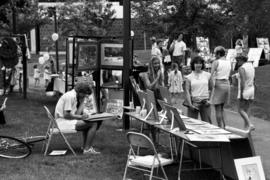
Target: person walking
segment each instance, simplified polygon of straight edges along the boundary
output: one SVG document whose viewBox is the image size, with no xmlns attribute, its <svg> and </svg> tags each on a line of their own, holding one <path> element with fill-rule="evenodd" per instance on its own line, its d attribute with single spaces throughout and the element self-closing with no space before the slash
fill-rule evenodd
<svg viewBox="0 0 270 180">
<path fill-rule="evenodd" d="M 211 104 L 214 105 L 215 109 L 216 118 L 218 126 L 223 128 L 225 127 L 224 108 L 225 103 L 229 103 L 230 89 L 230 85 L 229 78 L 231 71 L 231 62 L 228 60 L 226 60 L 225 53 L 225 48 L 221 46 L 217 46 L 214 50 L 214 52 L 216 59 L 212 64 L 211 71 L 211 81 L 213 84 L 213 88 L 210 100 Z"/>
<path fill-rule="evenodd" d="M 237 97 L 239 102 L 238 107 L 238 111 L 244 121 L 244 128 L 249 131 L 253 130 L 255 129 L 254 125 L 250 122 L 249 117 L 249 111 L 250 105 L 254 99 L 255 91 L 254 81 L 255 77 L 255 70 L 253 64 L 252 66 L 252 62 L 248 62 L 248 61 L 247 57 L 243 56 L 240 56 L 236 57 L 238 73 L 235 75 L 238 80 L 238 95 Z"/>
<path fill-rule="evenodd" d="M 208 72 L 204 71 L 205 67 L 205 62 L 203 58 L 199 56 L 197 56 L 192 59 L 190 64 L 192 72 L 188 75 L 186 76 L 185 83 L 185 87 L 186 105 L 188 108 L 188 117 L 191 117 L 197 119 L 198 119 L 199 112 L 200 114 L 201 120 L 207 122 L 212 123 L 211 118 L 211 108 L 209 103 L 210 91 L 211 89 L 210 84 L 211 86 L 210 80 L 211 74 Z"/>
<path fill-rule="evenodd" d="M 172 63 L 172 69 L 169 74 L 168 77 L 168 81 L 169 91 L 171 94 L 172 100 L 172 104 L 177 104 L 177 100 L 181 99 L 180 98 L 180 96 L 183 91 L 183 79 L 181 71 L 179 71 L 178 64 L 174 63 Z"/>
</svg>

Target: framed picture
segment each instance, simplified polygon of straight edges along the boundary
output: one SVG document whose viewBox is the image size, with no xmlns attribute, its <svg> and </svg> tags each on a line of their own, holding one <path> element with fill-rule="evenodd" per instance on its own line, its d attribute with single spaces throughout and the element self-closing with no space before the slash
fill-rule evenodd
<svg viewBox="0 0 270 180">
<path fill-rule="evenodd" d="M 255 157 L 243 158 L 239 159 L 235 159 L 234 162 L 235 164 L 238 177 L 239 180 L 265 180 L 265 177 L 262 165 L 261 160 L 259 156 L 257 156 Z"/>
<path fill-rule="evenodd" d="M 97 54 L 98 48 L 96 43 L 90 42 L 78 42 L 77 47 L 77 69 L 80 70 L 87 70 L 96 69 L 98 64 L 97 58 Z"/>
<path fill-rule="evenodd" d="M 123 66 L 123 44 L 117 44 L 107 43 L 103 43 L 105 44 L 101 44 L 101 65 L 104 66 Z"/>
</svg>

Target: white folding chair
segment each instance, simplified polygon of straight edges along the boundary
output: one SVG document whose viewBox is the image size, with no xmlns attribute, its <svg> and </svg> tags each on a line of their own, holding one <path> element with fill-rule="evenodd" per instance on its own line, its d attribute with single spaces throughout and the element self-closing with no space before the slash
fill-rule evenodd
<svg viewBox="0 0 270 180">
<path fill-rule="evenodd" d="M 173 163 L 173 159 L 169 159 L 161 157 L 158 153 L 151 139 L 145 135 L 141 133 L 133 132 L 128 132 L 127 135 L 128 142 L 130 147 L 127 161 L 123 178 L 123 180 L 126 180 L 127 172 L 129 168 L 139 170 L 145 172 L 148 177 L 149 175 L 150 180 L 153 178 L 165 180 L 169 180 L 164 169 L 164 166 L 168 165 L 172 163 Z M 147 148 L 147 150 L 151 151 L 151 154 L 141 156 L 138 151 L 137 152 L 138 147 L 145 148 Z M 158 171 L 154 176 L 154 169 L 158 170 L 160 167 L 162 171 L 163 177 L 158 175 Z"/>
<path fill-rule="evenodd" d="M 48 149 L 50 145 L 52 138 L 53 135 L 60 134 L 64 141 L 68 147 L 76 157 L 76 154 L 74 150 L 70 144 L 67 139 L 64 135 L 65 134 L 71 134 L 76 133 L 79 131 L 68 129 L 60 129 L 54 117 L 50 112 L 49 110 L 45 105 L 44 108 L 46 111 L 48 117 L 50 121 L 49 124 L 46 134 L 45 148 L 44 155 L 47 155 Z"/>
</svg>

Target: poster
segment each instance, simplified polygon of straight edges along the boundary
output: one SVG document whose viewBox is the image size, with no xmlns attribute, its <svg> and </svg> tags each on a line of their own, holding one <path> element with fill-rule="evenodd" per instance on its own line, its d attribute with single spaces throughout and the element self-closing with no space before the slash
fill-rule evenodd
<svg viewBox="0 0 270 180">
<path fill-rule="evenodd" d="M 101 44 L 101 65 L 106 66 L 123 66 L 123 44 L 118 44 L 108 43 L 104 43 L 106 44 Z"/>
<path fill-rule="evenodd" d="M 259 61 L 261 58 L 263 51 L 263 49 L 261 48 L 250 48 L 248 54 L 248 61 L 252 61 L 253 62 L 253 66 L 256 67 L 258 67 L 259 63 Z"/>
<path fill-rule="evenodd" d="M 269 45 L 269 41 L 268 38 L 256 38 L 257 42 L 257 47 L 260 48 L 264 49 L 264 51 L 267 55 L 268 54 L 270 49 Z"/>
<path fill-rule="evenodd" d="M 123 111 L 123 100 L 119 99 L 108 99 L 107 102 L 106 108 L 106 112 L 111 113 L 119 117 L 122 117 Z"/>
<path fill-rule="evenodd" d="M 236 50 L 234 49 L 228 49 L 226 57 L 226 60 L 228 60 L 232 62 L 235 62 L 236 54 Z"/>
<path fill-rule="evenodd" d="M 205 37 L 207 38 L 201 37 L 196 37 L 196 43 L 197 47 L 199 50 L 200 51 L 199 55 L 203 57 L 208 59 L 208 58 L 210 54 L 209 39 L 210 38 Z"/>
</svg>

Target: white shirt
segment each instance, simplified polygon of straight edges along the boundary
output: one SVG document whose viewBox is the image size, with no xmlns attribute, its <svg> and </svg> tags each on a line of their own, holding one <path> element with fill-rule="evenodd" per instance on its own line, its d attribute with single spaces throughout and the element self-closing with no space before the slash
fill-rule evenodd
<svg viewBox="0 0 270 180">
<path fill-rule="evenodd" d="M 208 99 L 209 97 L 209 82 L 211 74 L 207 72 L 203 71 L 200 73 L 199 74 L 192 71 L 193 72 L 186 76 L 186 78 L 190 81 L 191 87 L 191 95 L 192 97 L 196 97 L 202 99 Z"/>
<path fill-rule="evenodd" d="M 44 69 L 44 77 L 45 81 L 46 79 L 50 80 L 51 78 L 50 73 L 48 69 Z"/>
<path fill-rule="evenodd" d="M 185 42 L 181 40 L 182 41 L 177 41 L 177 39 L 174 43 L 174 45 L 173 56 L 177 56 L 184 55 L 185 49 L 186 51 L 186 46 Z"/>
<path fill-rule="evenodd" d="M 218 65 L 215 76 L 215 79 L 226 79 L 228 80 L 230 75 L 231 69 L 231 62 L 225 59 L 225 58 L 221 58 L 216 61 L 218 61 Z"/>
<path fill-rule="evenodd" d="M 255 89 L 254 84 L 255 72 L 254 65 L 253 67 L 252 63 L 246 62 L 240 67 L 243 68 L 245 70 L 245 74 L 246 80 L 244 84 L 243 94 L 243 98 L 247 100 L 250 99 L 254 99 Z M 241 82 L 239 73 L 237 73 L 236 76 L 238 79 L 238 94 L 237 98 L 240 99 L 240 94 Z"/>
<path fill-rule="evenodd" d="M 152 45 L 151 53 L 151 57 L 155 56 L 159 58 L 161 62 L 162 60 L 162 55 L 161 51 L 157 45 L 156 44 L 156 43 Z"/>
<path fill-rule="evenodd" d="M 72 90 L 67 92 L 61 96 L 57 103 L 55 110 L 55 118 L 64 118 L 64 111 L 71 111 L 72 115 L 73 113 L 74 115 L 77 110 L 77 94 L 75 90 L 74 89 Z"/>
</svg>

